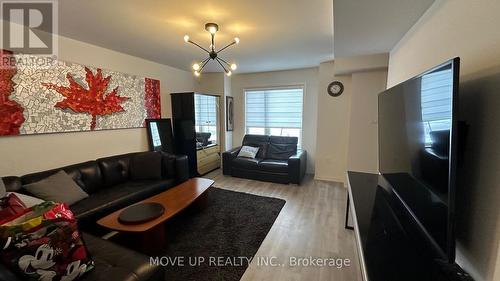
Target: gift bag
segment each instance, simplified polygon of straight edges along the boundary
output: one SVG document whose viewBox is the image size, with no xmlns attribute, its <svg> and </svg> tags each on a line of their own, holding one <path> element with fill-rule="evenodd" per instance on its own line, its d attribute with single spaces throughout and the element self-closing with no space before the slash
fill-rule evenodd
<svg viewBox="0 0 500 281">
<path fill-rule="evenodd" d="M 66 205 L 50 202 L 45 202 L 30 208 L 27 212 L 0 226 L 0 245 L 3 249 L 0 254 L 3 263 L 10 267 L 10 269 L 16 272 L 26 280 L 40 280 L 47 281 L 56 280 L 67 281 L 76 280 L 95 266 L 90 257 L 81 237 L 76 220 Z"/>
<path fill-rule="evenodd" d="M 25 204 L 14 194 L 13 195 L 12 193 L 3 198 L 0 198 L 0 224 L 2 224 L 14 217 L 18 215 L 23 213 L 26 208 Z"/>
</svg>

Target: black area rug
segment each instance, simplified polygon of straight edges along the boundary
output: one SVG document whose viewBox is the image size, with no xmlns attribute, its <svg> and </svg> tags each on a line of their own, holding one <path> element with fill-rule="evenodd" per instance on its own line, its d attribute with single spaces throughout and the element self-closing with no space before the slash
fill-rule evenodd
<svg viewBox="0 0 500 281">
<path fill-rule="evenodd" d="M 164 255 L 171 260 L 163 259 L 163 263 L 173 263 L 178 265 L 165 265 L 165 281 L 180 280 L 240 280 L 248 265 L 248 259 L 254 256 L 273 224 L 285 203 L 282 199 L 259 196 L 216 188 L 212 188 L 208 191 L 208 204 L 204 210 L 185 212 L 167 224 L 168 246 Z M 182 257 L 174 261 L 174 257 Z"/>
</svg>

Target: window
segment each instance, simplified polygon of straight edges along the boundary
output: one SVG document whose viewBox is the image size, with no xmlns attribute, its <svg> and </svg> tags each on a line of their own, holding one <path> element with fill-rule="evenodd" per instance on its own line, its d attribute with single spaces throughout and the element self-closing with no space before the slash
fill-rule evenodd
<svg viewBox="0 0 500 281">
<path fill-rule="evenodd" d="M 453 78 L 452 70 L 448 68 L 430 73 L 422 77 L 421 84 L 422 98 L 421 102 L 422 114 L 422 120 L 424 124 L 425 136 L 425 146 L 429 147 L 433 144 L 429 133 L 436 131 L 450 130 L 451 124 L 451 105 Z"/>
<path fill-rule="evenodd" d="M 264 134 L 282 136 L 293 136 L 298 137 L 300 147 L 301 143 L 302 129 L 303 92 L 303 88 L 278 88 L 280 89 L 248 90 L 245 91 L 246 107 L 246 133 L 251 134 Z"/>
<path fill-rule="evenodd" d="M 208 95 L 194 94 L 195 110 L 195 128 L 196 132 L 204 132 L 211 133 L 209 140 L 213 143 L 217 143 L 217 108 L 217 97 Z"/>
</svg>

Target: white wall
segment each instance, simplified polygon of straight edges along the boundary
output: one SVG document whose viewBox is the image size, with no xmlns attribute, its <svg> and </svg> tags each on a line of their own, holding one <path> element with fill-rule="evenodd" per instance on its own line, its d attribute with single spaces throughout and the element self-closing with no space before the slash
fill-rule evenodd
<svg viewBox="0 0 500 281">
<path fill-rule="evenodd" d="M 203 73 L 200 76 L 195 78 L 195 91 L 205 93 L 218 95 L 222 96 L 224 92 L 224 73 Z"/>
<path fill-rule="evenodd" d="M 315 177 L 316 179 L 342 182 L 346 182 L 347 159 L 349 128 L 349 121 L 351 101 L 351 75 L 339 76 L 334 76 L 334 62 L 320 63 L 319 74 L 319 88 L 317 112 L 317 125 L 316 148 L 317 153 L 316 160 L 316 170 Z M 327 94 L 327 86 L 334 80 L 342 81 L 344 87 L 344 91 L 342 95 L 338 97 L 332 97 Z"/>
<path fill-rule="evenodd" d="M 378 94 L 386 89 L 387 73 L 387 69 L 383 70 L 357 72 L 352 74 L 351 106 L 350 115 L 350 122 L 347 169 L 351 171 L 357 171 L 373 173 L 378 173 Z"/>
<path fill-rule="evenodd" d="M 265 72 L 233 75 L 231 79 L 231 93 L 234 98 L 235 127 L 233 133 L 233 147 L 240 146 L 245 133 L 245 126 L 244 89 L 257 88 L 274 87 L 296 85 L 304 85 L 303 125 L 303 132 L 302 145 L 308 154 L 308 162 L 307 173 L 314 173 L 315 169 L 316 145 L 316 115 L 318 100 L 318 68 L 308 68 L 304 69 L 290 70 L 285 71 Z"/>
<path fill-rule="evenodd" d="M 373 54 L 375 55 L 358 56 L 338 59 L 334 61 L 320 64 L 319 77 L 319 83 L 317 135 L 316 179 L 346 182 L 346 170 L 356 171 L 378 173 L 378 131 L 377 127 L 378 109 L 377 95 L 386 88 L 388 54 Z M 333 80 L 340 80 L 344 85 L 344 93 L 338 97 L 332 97 L 327 94 L 327 87 Z"/>
<path fill-rule="evenodd" d="M 0 175 L 18 175 L 53 168 L 110 155 L 130 152 L 147 150 L 146 129 L 133 129 L 111 130 L 91 132 L 65 133 L 0 137 Z M 162 117 L 171 117 L 170 92 L 192 91 L 194 87 L 194 81 L 191 73 L 107 49 L 59 36 L 59 60 L 73 62 L 157 79 L 161 80 Z"/>
<path fill-rule="evenodd" d="M 499 150 L 500 136 L 500 16 L 500 1 L 494 0 L 471 1 L 465 0 L 437 0 L 424 15 L 403 38 L 390 53 L 388 80 L 388 86 L 392 86 L 450 58 L 460 55 L 461 61 L 460 109 L 459 119 L 464 120 L 469 124 L 464 161 L 458 168 L 457 202 L 457 261 L 477 280 L 500 280 L 500 245 L 500 209 L 498 205 L 500 201 L 500 154 Z"/>
</svg>

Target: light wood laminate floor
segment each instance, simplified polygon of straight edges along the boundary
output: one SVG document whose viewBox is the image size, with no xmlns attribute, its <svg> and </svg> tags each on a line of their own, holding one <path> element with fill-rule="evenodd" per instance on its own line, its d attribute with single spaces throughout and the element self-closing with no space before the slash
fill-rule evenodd
<svg viewBox="0 0 500 281">
<path fill-rule="evenodd" d="M 272 260 L 285 266 L 273 266 L 259 265 L 256 259 L 253 260 L 243 276 L 241 281 L 258 280 L 284 280 L 288 281 L 299 280 L 313 281 L 318 280 L 355 281 L 362 281 L 353 231 L 344 229 L 344 224 L 346 200 L 346 188 L 339 183 L 314 180 L 311 176 L 307 176 L 301 185 L 285 185 L 224 176 L 220 169 L 203 176 L 215 180 L 215 187 L 236 191 L 284 199 L 286 203 L 270 231 L 257 252 L 255 257 L 277 257 Z M 349 259 L 351 263 L 349 267 L 339 269 L 334 266 L 298 266 L 294 267 L 290 266 L 290 257 L 313 257 Z"/>
</svg>

